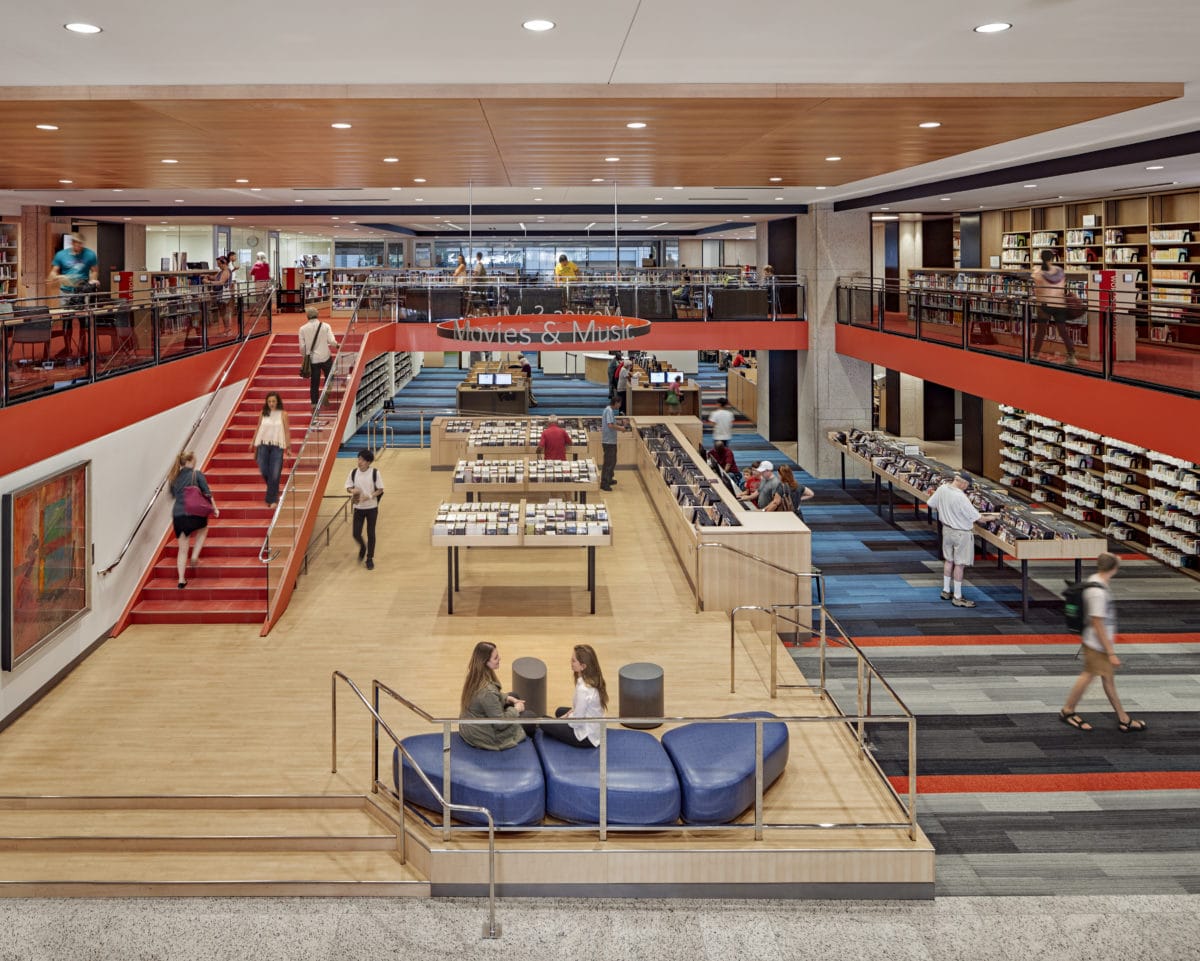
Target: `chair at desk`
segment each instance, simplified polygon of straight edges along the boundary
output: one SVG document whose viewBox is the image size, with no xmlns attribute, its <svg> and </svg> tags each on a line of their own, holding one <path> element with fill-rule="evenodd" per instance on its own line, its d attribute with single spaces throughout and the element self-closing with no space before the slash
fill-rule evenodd
<svg viewBox="0 0 1200 961">
<path fill-rule="evenodd" d="M 94 317 L 94 329 L 96 340 L 96 348 L 98 360 L 102 354 L 107 358 L 117 355 L 136 352 L 137 345 L 131 307 L 120 307 L 111 312 L 97 313 Z"/>
<path fill-rule="evenodd" d="M 18 345 L 41 345 L 42 349 L 40 361 L 49 361 L 51 339 L 53 335 L 52 321 L 48 309 L 36 308 L 18 308 L 13 312 L 14 324 L 10 328 L 10 344 L 14 347 Z M 10 350 L 9 356 L 17 360 L 14 350 Z M 32 360 L 34 357 L 26 356 L 20 359 Z"/>
</svg>

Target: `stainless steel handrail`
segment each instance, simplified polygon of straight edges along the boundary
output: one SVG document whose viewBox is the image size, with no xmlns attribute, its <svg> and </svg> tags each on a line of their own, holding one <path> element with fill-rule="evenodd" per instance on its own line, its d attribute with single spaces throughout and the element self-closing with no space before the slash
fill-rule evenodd
<svg viewBox="0 0 1200 961">
<path fill-rule="evenodd" d="M 703 604 L 701 570 L 701 554 L 704 549 L 714 548 L 725 550 L 792 577 L 796 579 L 797 605 L 798 601 L 800 580 L 804 578 L 815 579 L 818 586 L 818 604 L 823 605 L 825 597 L 823 575 L 819 570 L 804 572 L 781 566 L 760 556 L 725 543 L 707 541 L 709 542 L 698 542 L 694 569 L 697 613 L 704 611 Z"/>
<path fill-rule="evenodd" d="M 321 393 L 298 451 L 293 460 L 293 468 L 284 487 L 280 492 L 278 502 L 268 524 L 259 554 L 259 561 L 267 565 L 278 553 L 271 550 L 271 538 L 285 507 L 289 502 L 289 495 L 295 496 L 296 464 L 304 457 L 315 431 L 320 431 L 324 426 L 324 421 L 318 418 L 324 408 L 334 381 L 334 376 L 327 376 Z M 342 346 L 348 340 L 358 319 L 359 311 L 371 285 L 366 283 L 359 292 L 359 296 L 342 338 Z M 352 374 L 348 370 L 344 376 L 348 382 Z M 291 547 L 296 544 L 294 533 Z M 339 346 L 339 357 L 342 350 Z"/>
<path fill-rule="evenodd" d="M 352 680 L 343 671 L 335 670 L 331 676 L 331 773 L 337 774 L 337 682 L 339 678 L 348 685 L 373 717 L 373 743 L 375 747 L 375 773 L 371 793 L 378 793 L 378 732 L 381 727 L 421 779 L 425 786 L 441 804 L 444 811 L 479 814 L 487 817 L 489 877 L 488 881 L 489 917 L 483 931 L 483 938 L 492 939 L 499 938 L 502 932 L 495 916 L 495 822 L 490 810 L 481 806 L 454 804 L 444 798 L 404 747 L 400 740 Z M 400 781 L 397 799 L 400 824 L 400 859 L 402 864 L 407 864 L 407 832 L 403 799 L 403 764 L 399 772 Z M 448 776 L 443 783 L 449 784 Z"/>
<path fill-rule="evenodd" d="M 273 299 L 275 288 L 273 284 L 260 292 L 268 295 L 261 300 L 258 310 L 249 329 L 243 332 L 239 347 L 227 363 L 202 410 L 194 422 L 180 450 L 185 452 L 211 410 L 214 403 L 236 365 L 259 323 Z M 173 464 L 151 496 L 132 531 L 113 562 L 98 572 L 100 576 L 106 576 L 121 563 L 158 499 L 169 483 Z"/>
<path fill-rule="evenodd" d="M 595 831 L 602 842 L 612 833 L 641 832 L 648 830 L 670 833 L 753 830 L 758 841 L 762 839 L 764 830 L 855 828 L 907 829 L 911 840 L 916 838 L 915 802 L 910 808 L 889 785 L 889 792 L 905 815 L 905 821 L 829 823 L 772 823 L 765 820 L 763 801 L 761 732 L 756 735 L 756 775 L 755 822 L 712 825 L 615 825 L 607 822 L 607 728 L 618 724 L 651 725 L 692 723 L 753 724 L 758 728 L 768 723 L 867 724 L 906 724 L 915 732 L 912 715 L 844 715 L 840 711 L 835 715 L 776 715 L 768 718 L 667 716 L 655 717 L 601 717 L 581 719 L 601 725 L 600 762 L 600 816 L 595 824 L 498 827 L 497 833 L 589 833 Z M 439 718 L 431 715 L 381 682 L 375 680 L 376 710 L 381 711 L 377 694 L 386 693 L 424 719 L 443 728 L 443 784 L 450 784 L 450 735 L 455 727 L 511 725 L 514 719 Z M 471 825 L 451 825 L 445 814 L 440 825 L 413 811 L 413 815 L 432 828 L 440 828 L 448 840 L 452 831 L 468 832 L 482 829 Z M 521 725 L 558 723 L 556 718 L 520 718 Z M 915 757 L 915 736 L 909 740 L 910 767 Z M 378 781 L 378 739 L 372 742 L 376 758 L 374 772 Z M 876 772 L 886 779 L 876 763 Z M 867 754 L 859 742 L 860 753 Z M 915 793 L 915 774 L 911 782 Z"/>
<path fill-rule="evenodd" d="M 309 540 L 309 546 L 305 552 L 302 572 L 307 573 L 308 564 L 314 553 L 312 545 L 313 541 L 324 535 L 325 541 L 323 546 L 327 547 L 330 543 L 332 526 L 340 519 L 343 523 L 349 519 L 349 513 L 351 509 L 351 499 L 349 495 L 344 494 L 340 495 L 323 495 L 322 500 L 329 499 L 341 501 L 341 503 L 329 517 L 324 526 L 318 530 L 314 530 Z"/>
</svg>

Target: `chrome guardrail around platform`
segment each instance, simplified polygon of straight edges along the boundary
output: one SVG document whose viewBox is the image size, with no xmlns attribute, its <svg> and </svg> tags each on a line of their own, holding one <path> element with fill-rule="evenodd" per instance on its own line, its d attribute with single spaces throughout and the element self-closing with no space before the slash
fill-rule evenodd
<svg viewBox="0 0 1200 961">
<path fill-rule="evenodd" d="M 491 810 L 481 806 L 455 804 L 444 798 L 404 747 L 400 740 L 379 714 L 378 707 L 379 682 L 375 680 L 374 706 L 366 698 L 358 686 L 342 671 L 334 670 L 331 676 L 331 773 L 338 773 L 337 738 L 337 683 L 339 679 L 348 685 L 373 718 L 373 743 L 375 758 L 371 794 L 377 794 L 381 785 L 378 775 L 378 753 L 379 733 L 381 729 L 411 765 L 426 787 L 442 806 L 447 818 L 451 812 L 480 814 L 487 818 L 488 843 L 488 888 L 489 916 L 483 930 L 483 937 L 490 940 L 500 937 L 502 930 L 495 917 L 495 823 Z M 399 824 L 400 860 L 402 864 L 407 864 L 407 832 L 402 787 L 397 797 Z M 444 783 L 451 783 L 447 772 Z M 403 778 L 403 765 L 400 765 L 400 777 Z M 447 748 L 447 769 L 449 764 Z"/>
</svg>

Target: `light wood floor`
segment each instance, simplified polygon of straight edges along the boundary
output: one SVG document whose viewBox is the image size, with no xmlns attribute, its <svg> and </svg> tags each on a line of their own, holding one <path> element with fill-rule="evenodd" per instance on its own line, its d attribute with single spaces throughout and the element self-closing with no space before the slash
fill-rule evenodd
<svg viewBox="0 0 1200 961">
<path fill-rule="evenodd" d="M 7 795 L 322 793 L 370 789 L 370 720 L 343 685 L 339 691 L 339 773 L 330 774 L 330 674 L 342 669 L 369 693 L 371 678 L 379 678 L 436 716 L 454 717 L 469 651 L 480 638 L 497 642 L 503 657 L 500 674 L 507 684 L 511 660 L 522 655 L 540 656 L 549 666 L 549 704 L 568 702 L 572 688 L 568 662 L 574 642 L 596 647 L 611 689 L 615 714 L 617 669 L 633 660 L 653 660 L 665 667 L 667 715 L 709 716 L 761 707 L 783 714 L 825 714 L 829 709 L 807 694 L 770 701 L 762 674 L 765 653 L 738 643 L 738 695 L 728 694 L 729 628 L 724 613 L 695 614 L 693 597 L 634 471 L 619 471 L 617 489 L 604 497 L 613 515 L 614 546 L 596 551 L 599 588 L 596 616 L 588 616 L 584 550 L 463 550 L 462 588 L 453 617 L 445 614 L 446 552 L 428 545 L 435 505 L 449 497 L 450 473 L 428 471 L 428 451 L 391 451 L 376 460 L 387 489 L 380 511 L 376 571 L 359 566 L 347 526 L 336 529 L 333 543 L 314 560 L 277 629 L 263 639 L 255 626 L 132 627 L 105 644 L 0 737 L 0 793 Z M 796 724 L 792 729 L 790 768 L 768 796 L 769 820 L 829 822 L 897 820 L 899 814 L 865 764 L 846 748 L 850 738 L 830 725 Z M 384 713 L 400 735 L 430 729 L 426 723 L 392 705 Z M 330 489 L 340 491 L 351 461 L 336 466 Z M 798 676 L 789 658 L 779 658 L 794 681 Z M 865 847 L 883 840 L 878 833 L 862 840 Z M 390 747 L 383 752 L 390 773 Z"/>
</svg>

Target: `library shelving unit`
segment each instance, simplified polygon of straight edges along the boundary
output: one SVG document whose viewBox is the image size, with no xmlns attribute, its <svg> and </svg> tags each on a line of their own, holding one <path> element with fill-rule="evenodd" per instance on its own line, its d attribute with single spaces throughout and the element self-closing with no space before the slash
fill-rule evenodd
<svg viewBox="0 0 1200 961">
<path fill-rule="evenodd" d="M 276 310 L 287 313 L 304 312 L 304 268 L 296 267 L 286 267 L 279 270 L 279 288 L 276 295 Z"/>
<path fill-rule="evenodd" d="M 386 278 L 396 278 L 401 272 L 397 270 L 377 267 L 369 268 L 349 268 L 335 267 L 330 271 L 331 283 L 332 313 L 336 316 L 347 316 L 352 314 L 363 292 L 363 288 L 372 282 L 378 282 Z M 362 308 L 368 309 L 378 306 L 378 299 L 369 292 L 361 301 Z"/>
<path fill-rule="evenodd" d="M 1200 580 L 1200 467 L 1181 459 L 1005 405 L 1000 405 L 1001 484 L 1132 547 Z"/>
<path fill-rule="evenodd" d="M 19 225 L 7 222 L 0 222 L 0 300 L 16 299 L 19 295 Z"/>
<path fill-rule="evenodd" d="M 329 307 L 331 303 L 330 268 L 303 268 L 302 273 L 302 306 Z"/>
<path fill-rule="evenodd" d="M 997 264 L 1003 270 L 1019 270 L 1037 261 L 1037 250 L 1053 248 L 1068 270 L 1116 269 L 1131 277 L 1136 289 L 1137 336 L 1144 340 L 1167 341 L 1200 348 L 1200 330 L 1195 323 L 1184 323 L 1186 307 L 1193 318 L 1200 307 L 1200 189 L 990 211 L 981 215 L 982 261 Z M 1057 235 L 1061 244 L 1038 244 Z"/>
<path fill-rule="evenodd" d="M 347 438 L 356 431 L 413 377 L 413 355 L 408 352 L 388 352 L 379 355 L 367 363 L 360 381 L 355 400 L 355 415 L 348 427 Z"/>
<path fill-rule="evenodd" d="M 214 274 L 214 270 L 186 270 L 182 271 L 149 271 L 149 279 L 150 289 L 154 294 L 165 295 L 188 292 L 188 288 L 204 286 Z"/>
</svg>

